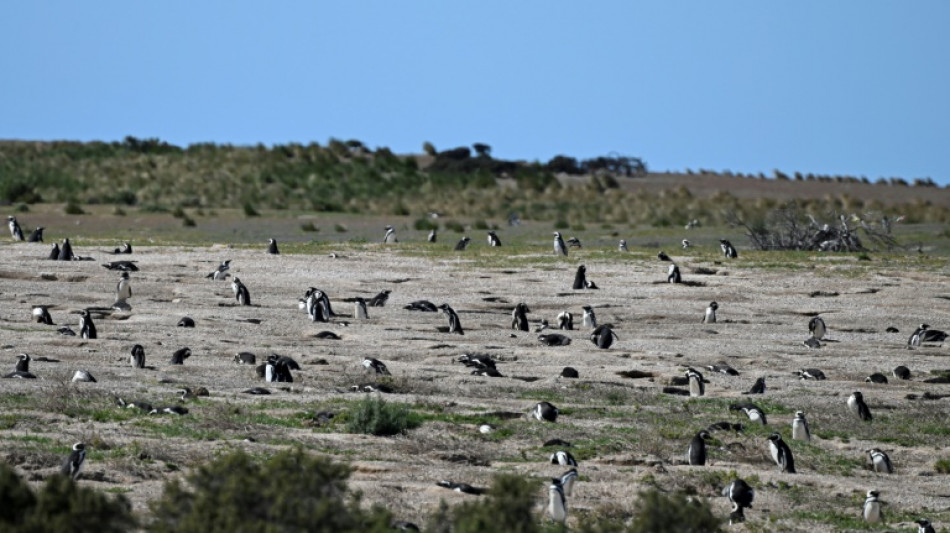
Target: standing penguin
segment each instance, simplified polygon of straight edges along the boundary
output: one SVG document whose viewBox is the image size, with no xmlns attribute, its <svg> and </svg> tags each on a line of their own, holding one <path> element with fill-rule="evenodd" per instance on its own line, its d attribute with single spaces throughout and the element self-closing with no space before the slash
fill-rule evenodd
<svg viewBox="0 0 950 533">
<path fill-rule="evenodd" d="M 811 318 L 808 324 L 809 331 L 813 338 L 820 340 L 823 338 L 827 330 L 825 323 L 820 316 L 816 316 Z"/>
<path fill-rule="evenodd" d="M 502 244 L 495 231 L 488 231 L 488 242 L 491 247 L 500 247 Z"/>
<path fill-rule="evenodd" d="M 437 241 L 437 229 L 433 228 L 428 235 L 427 240 L 427 242 L 432 243 L 438 242 Z"/>
<path fill-rule="evenodd" d="M 870 523 L 875 523 L 880 522 L 882 518 L 881 513 L 881 509 L 882 503 L 879 499 L 879 492 L 875 490 L 869 490 L 867 493 L 862 512 L 864 520 Z"/>
<path fill-rule="evenodd" d="M 276 240 L 273 238 L 269 238 L 268 242 L 267 253 L 269 254 L 278 255 L 279 252 Z"/>
<path fill-rule="evenodd" d="M 439 307 L 448 319 L 449 322 L 448 333 L 456 333 L 460 335 L 464 335 L 464 332 L 457 314 L 447 303 L 442 303 Z"/>
<path fill-rule="evenodd" d="M 587 288 L 586 271 L 586 265 L 580 265 L 577 269 L 574 280 L 572 288 L 575 290 L 583 289 Z"/>
<path fill-rule="evenodd" d="M 668 270 L 668 282 L 677 284 L 682 282 L 680 271 L 677 265 L 671 264 Z"/>
<path fill-rule="evenodd" d="M 234 276 L 232 283 L 232 289 L 239 305 L 246 306 L 251 306 L 251 299 L 248 290 L 238 277 Z"/>
<path fill-rule="evenodd" d="M 549 515 L 553 521 L 563 524 L 565 523 L 567 514 L 566 505 L 566 500 L 560 479 L 552 477 L 552 481 L 549 487 L 549 498 L 548 511 Z"/>
<path fill-rule="evenodd" d="M 65 238 L 59 252 L 58 260 L 65 260 L 72 261 L 75 257 L 72 250 L 71 245 L 68 238 Z"/>
<path fill-rule="evenodd" d="M 918 533 L 935 533 L 935 530 L 930 521 L 924 518 L 920 518 L 914 521 L 918 526 Z"/>
<path fill-rule="evenodd" d="M 681 244 L 682 242 L 682 248 L 685 250 L 689 248 L 690 248 L 691 244 L 689 240 L 685 239 L 682 239 Z"/>
<path fill-rule="evenodd" d="M 695 435 L 691 440 L 688 449 L 687 457 L 689 466 L 704 466 L 707 458 L 706 445 L 706 441 L 711 438 L 710 432 L 703 430 Z"/>
<path fill-rule="evenodd" d="M 124 302 L 132 297 L 132 293 L 129 274 L 128 272 L 122 272 L 120 275 L 120 279 L 116 286 L 115 303 Z"/>
<path fill-rule="evenodd" d="M 810 441 L 810 432 L 804 412 L 800 411 L 797 411 L 792 423 L 792 439 L 795 440 Z"/>
<path fill-rule="evenodd" d="M 880 473 L 894 474 L 894 470 L 888 455 L 883 451 L 878 448 L 874 448 L 867 450 L 871 463 L 873 471 Z"/>
<path fill-rule="evenodd" d="M 14 216 L 8 216 L 8 224 L 11 234 L 12 238 L 17 241 L 23 241 L 24 239 L 23 233 L 21 228 L 19 224 Z"/>
<path fill-rule="evenodd" d="M 863 399 L 863 394 L 856 390 L 849 398 L 847 402 L 849 408 L 863 421 L 872 421 L 872 416 L 870 411 Z"/>
<path fill-rule="evenodd" d="M 32 308 L 32 316 L 35 322 L 48 325 L 54 325 L 51 315 L 48 310 L 48 306 L 44 305 L 34 305 Z"/>
<path fill-rule="evenodd" d="M 773 433 L 768 437 L 769 443 L 770 454 L 773 460 L 780 468 L 781 472 L 796 473 L 792 454 L 790 448 L 782 439 L 780 433 Z"/>
<path fill-rule="evenodd" d="M 135 344 L 131 350 L 130 363 L 133 368 L 138 368 L 140 369 L 145 368 L 145 354 L 144 347 L 139 344 Z"/>
<path fill-rule="evenodd" d="M 385 228 L 385 232 L 384 236 L 383 243 L 389 244 L 398 242 L 395 232 L 395 228 L 391 225 L 387 225 Z"/>
<path fill-rule="evenodd" d="M 736 479 L 729 484 L 722 492 L 730 501 L 733 505 L 733 509 L 730 515 L 730 525 L 746 521 L 745 520 L 743 508 L 751 508 L 754 497 L 754 489 L 741 479 Z"/>
<path fill-rule="evenodd" d="M 512 313 L 512 321 L 511 325 L 512 329 L 523 331 L 529 331 L 529 326 L 526 314 L 530 312 L 526 304 L 522 303 L 518 303 Z"/>
<path fill-rule="evenodd" d="M 567 256 L 568 254 L 567 248 L 560 232 L 554 232 L 554 253 L 562 255 Z"/>
<path fill-rule="evenodd" d="M 46 229 L 43 227 L 36 227 L 27 239 L 27 242 L 43 242 L 43 231 Z"/>
<path fill-rule="evenodd" d="M 362 297 L 356 297 L 354 303 L 354 317 L 358 319 L 368 319 L 367 303 Z"/>
<path fill-rule="evenodd" d="M 464 251 L 471 239 L 467 236 L 462 237 L 454 247 L 455 252 L 456 251 Z"/>
<path fill-rule="evenodd" d="M 85 339 L 97 339 L 97 331 L 89 311 L 84 309 L 85 310 L 80 311 L 80 336 Z"/>
<path fill-rule="evenodd" d="M 565 311 L 558 314 L 557 318 L 558 324 L 558 329 L 567 330 L 573 330 L 573 315 L 569 312 Z"/>
<path fill-rule="evenodd" d="M 590 337 L 591 342 L 598 346 L 601 349 L 608 349 L 612 344 L 615 339 L 619 340 L 619 337 L 614 333 L 610 324 L 604 324 L 597 327 L 591 332 Z"/>
<path fill-rule="evenodd" d="M 716 301 L 712 301 L 707 308 L 702 322 L 707 324 L 716 322 L 716 312 L 718 309 L 718 305 Z"/>
<path fill-rule="evenodd" d="M 60 471 L 62 475 L 67 476 L 75 480 L 79 475 L 85 460 L 86 455 L 85 446 L 83 442 L 77 442 L 72 447 L 72 451 L 66 459 L 63 464 Z"/>
<path fill-rule="evenodd" d="M 192 354 L 190 348 L 185 347 L 177 350 L 173 353 L 169 364 L 176 365 L 183 365 L 185 359 L 189 358 Z"/>
<path fill-rule="evenodd" d="M 532 411 L 532 415 L 538 420 L 541 421 L 556 422 L 559 412 L 558 408 L 547 401 L 537 403 Z"/>
<path fill-rule="evenodd" d="M 731 242 L 725 239 L 720 239 L 720 245 L 723 252 L 726 258 L 734 259 L 738 257 L 737 251 L 731 243 Z"/>
<path fill-rule="evenodd" d="M 49 261 L 50 260 L 58 260 L 60 252 L 61 251 L 59 247 L 58 243 L 54 243 L 48 256 Z"/>
<path fill-rule="evenodd" d="M 620 252 L 626 252 L 630 251 L 628 249 L 626 240 L 622 239 L 619 241 L 618 250 Z"/>
<path fill-rule="evenodd" d="M 693 397 L 699 397 L 704 396 L 704 377 L 700 372 L 690 367 L 685 372 L 688 380 L 690 396 Z"/>
<path fill-rule="evenodd" d="M 560 479 L 564 492 L 566 496 L 572 496 L 572 489 L 574 484 L 578 478 L 578 473 L 576 468 L 571 468 L 570 470 L 561 475 Z"/>
<path fill-rule="evenodd" d="M 582 323 L 585 328 L 590 328 L 592 329 L 597 327 L 596 317 L 594 311 L 590 305 L 586 305 L 582 307 L 584 312 L 583 314 Z"/>
</svg>

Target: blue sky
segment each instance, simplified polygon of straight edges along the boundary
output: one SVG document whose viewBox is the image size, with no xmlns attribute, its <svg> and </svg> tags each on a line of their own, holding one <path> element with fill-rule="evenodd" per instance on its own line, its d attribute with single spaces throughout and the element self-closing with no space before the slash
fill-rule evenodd
<svg viewBox="0 0 950 533">
<path fill-rule="evenodd" d="M 442 149 L 479 142 L 490 144 L 496 157 L 545 161 L 558 153 L 584 158 L 615 152 L 642 157 L 653 170 L 700 168 L 746 172 L 796 171 L 864 176 L 930 177 L 943 184 L 950 181 L 950 31 L 950 2 L 851 0 L 782 2 L 744 1 L 460 1 L 248 2 L 242 1 L 86 2 L 52 1 L 4 2 L 0 9 L 0 139 L 120 140 L 128 135 L 159 138 L 180 145 L 201 142 L 252 144 L 360 139 L 371 147 L 387 146 L 399 153 L 419 152 L 425 140 Z"/>
</svg>

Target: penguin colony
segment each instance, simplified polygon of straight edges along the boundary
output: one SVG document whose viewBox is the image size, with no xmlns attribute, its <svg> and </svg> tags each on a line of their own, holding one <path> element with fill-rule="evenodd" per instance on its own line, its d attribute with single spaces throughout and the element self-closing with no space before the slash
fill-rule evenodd
<svg viewBox="0 0 950 533">
<path fill-rule="evenodd" d="M 45 301 L 27 302 L 12 321 L 31 321 L 45 328 L 50 339 L 65 338 L 59 328 L 75 331 L 76 355 L 48 346 L 61 360 L 38 356 L 44 346 L 40 341 L 33 352 L 9 357 L 12 372 L 2 375 L 26 386 L 50 380 L 67 363 L 74 387 L 98 387 L 105 391 L 124 386 L 120 380 L 148 379 L 142 373 L 168 370 L 172 365 L 181 366 L 180 383 L 201 383 L 221 397 L 283 395 L 301 383 L 325 383 L 316 376 L 331 369 L 313 362 L 317 355 L 329 356 L 340 343 L 357 343 L 363 328 L 384 325 L 391 332 L 402 326 L 414 336 L 444 344 L 437 353 L 473 351 L 492 344 L 491 353 L 500 357 L 473 356 L 468 388 L 485 379 L 500 379 L 510 383 L 557 382 L 567 376 L 590 377 L 584 358 L 614 366 L 636 366 L 637 355 L 618 365 L 615 354 L 636 352 L 633 346 L 652 341 L 650 350 L 661 354 L 687 350 L 663 335 L 696 319 L 673 320 L 666 330 L 662 320 L 651 319 L 649 326 L 635 319 L 650 312 L 662 314 L 662 296 L 630 302 L 622 309 L 613 294 L 620 283 L 631 284 L 620 276 L 597 279 L 606 291 L 592 291 L 587 269 L 573 256 L 589 250 L 555 233 L 554 252 L 562 263 L 560 291 L 572 294 L 555 305 L 544 294 L 504 284 L 484 286 L 505 301 L 475 298 L 465 293 L 426 290 L 426 274 L 394 289 L 356 285 L 337 286 L 332 277 L 299 280 L 321 286 L 287 293 L 269 286 L 268 269 L 289 257 L 278 252 L 273 238 L 257 257 L 245 252 L 238 258 L 209 257 L 207 251 L 190 255 L 190 265 L 153 265 L 137 246 L 135 255 L 129 242 L 109 253 L 133 255 L 136 261 L 114 261 L 103 264 L 75 262 L 55 270 L 61 276 L 80 273 L 103 288 L 100 308 L 94 306 L 88 290 L 78 302 L 70 301 L 72 286 L 57 282 L 62 289 Z M 711 398 L 727 398 L 734 402 L 719 415 L 732 421 L 709 420 L 684 435 L 680 450 L 671 449 L 665 459 L 668 467 L 725 468 L 743 475 L 794 483 L 789 475 L 810 470 L 809 460 L 795 461 L 799 440 L 821 448 L 823 431 L 849 417 L 884 435 L 889 431 L 876 414 L 879 407 L 893 408 L 893 401 L 875 392 L 889 385 L 885 372 L 897 380 L 919 384 L 930 368 L 898 356 L 889 368 L 870 368 L 859 377 L 844 374 L 824 358 L 818 368 L 784 369 L 730 354 L 728 337 L 720 337 L 721 349 L 714 353 L 686 352 L 687 369 L 671 363 L 668 379 L 684 378 L 695 406 Z M 412 381 L 410 349 L 396 349 L 395 336 L 386 350 L 363 344 L 369 354 L 356 361 L 330 363 L 344 369 L 340 376 L 354 376 L 353 387 L 326 384 L 327 394 L 351 394 L 351 390 L 398 395 L 400 386 L 389 380 L 396 376 Z M 132 317 L 159 317 L 147 299 L 174 294 L 164 283 L 184 276 L 174 269 L 192 270 L 194 279 L 187 282 L 192 295 L 182 298 L 178 316 L 186 312 L 194 316 L 184 327 L 196 330 L 187 344 L 157 340 L 130 322 L 118 320 L 109 305 L 137 301 Z M 865 504 L 854 513 L 869 522 L 887 521 L 887 495 L 900 494 L 900 486 L 887 481 L 902 477 L 907 460 L 885 443 L 857 451 L 865 456 L 866 470 L 851 485 L 865 494 Z M 570 523 L 575 497 L 588 510 L 599 503 L 584 494 L 584 484 L 597 482 L 595 475 L 578 464 L 568 443 L 548 452 L 551 466 L 572 468 L 565 473 L 537 470 L 538 477 L 548 476 L 548 499 L 543 507 L 551 521 Z M 694 312 L 705 312 L 700 326 L 717 330 L 719 335 L 742 335 L 739 318 L 751 316 L 742 306 L 708 287 L 675 292 L 680 299 L 694 291 Z M 763 519 L 755 513 L 754 497 L 777 497 L 767 485 L 755 486 L 736 478 L 720 488 L 725 501 L 718 507 L 731 523 Z M 819 354 L 831 351 L 852 340 L 835 337 L 835 322 L 815 315 L 807 324 L 795 323 L 783 328 L 773 316 L 768 324 L 792 337 L 807 329 L 808 338 L 820 343 Z M 925 354 L 947 339 L 947 334 L 924 323 L 919 326 L 899 324 L 908 330 L 898 344 L 912 355 Z M 184 388 L 167 404 L 116 397 L 116 406 L 138 408 L 148 415 L 188 415 L 185 404 L 195 398 L 192 388 Z M 523 406 L 522 420 L 534 420 L 554 434 L 573 414 L 561 414 L 555 403 L 573 403 L 569 394 L 566 399 Z M 840 397 L 838 409 L 819 410 L 813 402 L 795 406 L 784 392 L 802 385 L 815 392 L 834 391 L 849 384 L 850 393 Z M 310 340 L 263 347 L 271 342 L 252 341 L 251 330 L 266 338 L 269 321 L 293 321 Z M 64 460 L 60 473 L 82 480 L 87 444 L 78 441 Z M 672 263 L 656 272 L 654 279 L 667 275 L 665 282 L 680 283 L 690 261 L 661 254 L 660 260 Z M 226 358 L 246 383 L 237 387 L 216 386 L 216 377 Z M 86 365 L 85 356 L 99 357 L 102 352 L 125 360 L 123 367 Z M 220 345 L 199 339 L 227 335 L 238 341 L 238 354 L 225 354 Z M 64 240 L 56 259 L 88 258 L 89 253 Z M 730 444 L 738 442 L 757 447 L 759 456 L 772 462 L 772 475 L 753 451 L 736 453 Z M 329 300 L 354 301 L 353 313 L 334 314 Z M 798 409 L 793 416 L 767 413 L 774 401 Z M 28 241 L 13 216 L 9 218 L 12 242 Z M 305 316 L 281 312 L 300 295 Z M 732 245 L 723 239 L 720 257 L 729 260 L 739 256 Z M 450 482 L 457 492 L 479 495 L 479 488 L 464 483 Z M 761 394 L 769 400 L 759 405 L 740 400 L 744 394 Z M 486 310 L 503 308 L 511 318 L 510 327 Z M 506 356 L 521 352 L 534 353 L 530 365 Z M 366 254 L 349 265 L 366 270 L 372 254 Z M 497 234 L 490 232 L 487 242 L 470 246 L 502 246 Z M 537 340 L 537 332 L 551 335 L 552 328 L 560 330 L 552 343 Z M 388 227 L 382 243 L 396 245 L 395 228 Z M 231 307 L 237 315 L 232 324 L 222 320 L 221 313 Z M 602 264 L 582 255 L 597 275 L 604 271 Z M 500 329 L 510 332 L 511 344 L 503 350 Z M 559 361 L 558 371 L 545 376 L 551 357 Z M 699 253 L 701 246 L 684 243 L 683 254 Z M 29 234 L 32 242 L 42 242 L 43 227 Z M 394 307 L 368 314 L 367 306 L 384 307 L 389 300 Z M 925 517 L 915 521 L 922 531 L 932 527 Z M 176 323 L 172 320 L 164 336 L 174 339 Z M 303 366 L 290 357 L 269 351 L 300 354 Z M 257 361 L 263 361 L 262 378 L 254 378 Z M 701 336 L 703 329 L 695 328 L 680 335 Z M 915 316 L 916 321 L 939 320 L 939 316 Z M 496 428 L 486 423 L 479 431 L 490 434 Z M 594 309 L 610 322 L 598 324 Z M 718 318 L 719 304 L 710 297 L 727 302 Z M 107 276 L 107 270 L 120 270 L 119 278 Z M 656 385 L 639 388 L 661 394 Z M 749 436 L 749 424 L 763 427 Z M 425 315 L 441 311 L 442 321 Z M 700 417 L 679 412 L 669 417 Z M 318 331 L 316 321 L 332 331 Z M 571 373 L 559 371 L 569 361 Z M 592 344 L 569 342 L 587 338 Z M 410 311 L 423 311 L 416 320 Z M 791 351 L 796 342 L 789 342 L 785 349 Z M 486 476 L 469 481 L 488 482 Z M 706 377 L 697 369 L 713 371 Z M 248 286 L 255 290 L 253 304 Z M 430 341 L 415 350 L 435 345 Z M 574 313 L 583 317 L 575 324 Z M 625 241 L 620 249 L 629 253 Z M 200 374 L 189 374 L 198 366 Z"/>
</svg>

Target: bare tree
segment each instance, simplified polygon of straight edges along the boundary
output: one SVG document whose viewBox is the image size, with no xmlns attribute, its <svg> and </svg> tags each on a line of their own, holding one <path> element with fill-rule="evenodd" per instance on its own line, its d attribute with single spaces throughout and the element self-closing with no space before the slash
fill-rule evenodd
<svg viewBox="0 0 950 533">
<path fill-rule="evenodd" d="M 724 217 L 729 224 L 744 228 L 754 248 L 760 250 L 792 250 L 848 252 L 863 251 L 867 249 L 859 236 L 859 231 L 871 245 L 889 250 L 898 246 L 897 240 L 890 234 L 893 221 L 885 216 L 878 220 L 870 214 L 859 215 L 834 213 L 829 216 L 830 222 L 820 222 L 813 216 L 793 203 L 782 208 L 769 212 L 763 220 L 751 223 L 745 221 L 734 211 L 727 212 Z"/>
</svg>

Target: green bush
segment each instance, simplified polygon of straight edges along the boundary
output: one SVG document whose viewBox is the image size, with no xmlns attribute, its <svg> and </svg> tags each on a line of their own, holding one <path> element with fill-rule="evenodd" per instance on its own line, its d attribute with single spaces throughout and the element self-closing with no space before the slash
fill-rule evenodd
<svg viewBox="0 0 950 533">
<path fill-rule="evenodd" d="M 559 219 L 555 221 L 554 225 L 554 229 L 560 230 L 562 229 L 566 229 L 570 227 L 568 222 L 563 219 Z"/>
<path fill-rule="evenodd" d="M 419 231 L 429 231 L 434 229 L 438 230 L 439 226 L 437 222 L 428 217 L 420 217 L 414 221 L 414 228 Z"/>
<path fill-rule="evenodd" d="M 936 473 L 946 474 L 950 474 L 950 459 L 944 458 L 936 461 L 934 466 Z"/>
<path fill-rule="evenodd" d="M 494 532 L 527 533 L 535 533 L 541 531 L 538 519 L 532 511 L 540 495 L 539 482 L 511 474 L 500 474 L 495 476 L 488 492 L 484 497 L 449 508 L 443 504 L 430 520 L 426 531 L 450 531 L 454 533 L 490 533 Z M 547 497 L 545 490 L 545 502 Z"/>
<path fill-rule="evenodd" d="M 178 205 L 180 206 L 176 206 L 176 207 L 172 213 L 173 218 L 186 218 L 187 216 L 182 206 Z"/>
<path fill-rule="evenodd" d="M 192 227 L 196 226 L 196 224 L 195 220 L 186 215 L 182 218 L 183 227 Z"/>
<path fill-rule="evenodd" d="M 465 226 L 459 222 L 454 220 L 450 220 L 445 223 L 445 227 L 446 229 L 460 234 L 465 232 Z"/>
<path fill-rule="evenodd" d="M 242 451 L 223 456 L 198 468 L 186 477 L 187 484 L 174 479 L 166 484 L 162 497 L 151 504 L 154 520 L 148 530 L 158 533 L 202 533 L 239 531 L 243 533 L 290 531 L 333 532 L 376 532 L 389 531 L 390 515 L 377 506 L 366 512 L 360 506 L 360 494 L 348 493 L 346 482 L 350 474 L 349 466 L 333 463 L 330 459 L 312 456 L 299 449 L 281 452 L 265 461 L 257 461 Z"/>
<path fill-rule="evenodd" d="M 473 228 L 479 230 L 488 230 L 489 226 L 487 222 L 481 219 L 474 221 L 473 224 Z"/>
<path fill-rule="evenodd" d="M 64 207 L 65 214 L 72 215 L 82 215 L 86 213 L 79 204 L 74 200 L 70 200 Z"/>
<path fill-rule="evenodd" d="M 138 525 L 132 514 L 130 502 L 121 494 L 111 498 L 102 492 L 81 486 L 67 476 L 52 475 L 35 494 L 7 464 L 0 463 L 0 531 L 18 531 L 34 533 L 42 533 L 95 531 L 104 533 L 123 532 L 135 529 Z"/>
<path fill-rule="evenodd" d="M 378 436 L 389 436 L 403 433 L 407 430 L 418 427 L 419 423 L 418 419 L 412 417 L 409 408 L 403 404 L 389 403 L 378 397 L 367 396 L 361 401 L 356 406 L 349 414 L 347 422 L 347 432 L 352 433 L 372 434 Z"/>
<path fill-rule="evenodd" d="M 257 217 L 261 215 L 256 209 L 252 203 L 248 201 L 243 203 L 243 209 L 245 216 L 250 218 L 253 217 Z"/>
<path fill-rule="evenodd" d="M 313 223 L 312 221 L 308 221 L 308 222 L 301 224 L 301 230 L 305 232 L 317 232 L 320 230 Z"/>
</svg>

